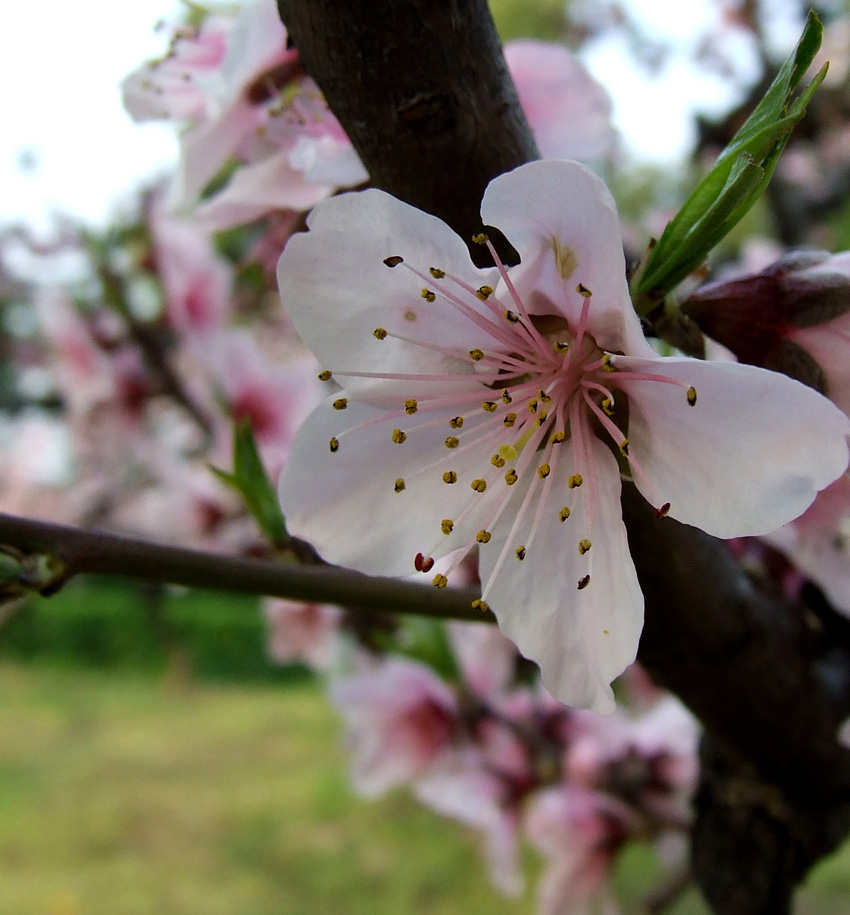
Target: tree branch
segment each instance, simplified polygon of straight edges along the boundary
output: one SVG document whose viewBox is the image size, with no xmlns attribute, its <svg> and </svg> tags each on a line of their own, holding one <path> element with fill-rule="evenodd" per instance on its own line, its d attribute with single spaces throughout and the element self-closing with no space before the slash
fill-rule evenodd
<svg viewBox="0 0 850 915">
<path fill-rule="evenodd" d="M 187 549 L 101 532 L 95 532 L 0 513 L 0 545 L 28 554 L 36 553 L 59 558 L 61 563 L 54 576 L 41 582 L 28 582 L 32 589 L 51 594 L 73 576 L 86 573 L 118 576 L 140 581 L 176 584 L 200 589 L 223 590 L 312 602 L 339 604 L 348 608 L 389 613 L 412 613 L 439 618 L 494 622 L 493 614 L 471 608 L 471 602 L 480 595 L 471 589 L 440 589 L 394 579 L 371 577 L 333 566 L 307 566 L 234 557 L 208 552 Z"/>
<path fill-rule="evenodd" d="M 761 595 L 721 542 L 668 518 L 660 520 L 629 485 L 623 500 L 630 544 L 646 600 L 646 623 L 639 655 L 659 682 L 671 688 L 704 721 L 709 759 L 722 755 L 725 766 L 705 767 L 697 825 L 696 876 L 713 906 L 724 915 L 779 915 L 788 910 L 793 887 L 816 859 L 838 843 L 850 827 L 850 753 L 837 745 L 836 730 L 849 711 L 850 637 L 827 610 L 819 616 L 785 600 Z M 477 227 L 481 194 L 490 178 L 536 156 L 527 125 L 521 116 L 484 0 L 277 0 L 306 69 L 322 89 L 378 187 L 441 217 L 466 239 Z M 755 847 L 768 873 L 753 881 L 747 847 Z"/>
</svg>

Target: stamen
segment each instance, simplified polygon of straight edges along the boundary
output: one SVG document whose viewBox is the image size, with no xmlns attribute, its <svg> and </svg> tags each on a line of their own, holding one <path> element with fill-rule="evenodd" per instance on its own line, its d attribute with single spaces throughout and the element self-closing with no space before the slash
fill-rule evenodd
<svg viewBox="0 0 850 915">
<path fill-rule="evenodd" d="M 485 544 L 490 542 L 492 534 L 484 528 L 477 533 L 476 537 L 476 541 L 481 544 Z"/>
<path fill-rule="evenodd" d="M 457 482 L 458 476 L 456 472 L 452 471 L 448 471 L 443 474 L 442 480 L 447 484 L 453 484 Z"/>
<path fill-rule="evenodd" d="M 339 440 L 335 437 L 331 437 L 329 444 L 331 453 L 336 453 L 339 449 Z"/>
<path fill-rule="evenodd" d="M 387 267 L 393 268 L 404 262 L 403 261 L 403 257 L 396 255 L 395 256 L 391 256 L 384 259 L 383 262 Z"/>
<path fill-rule="evenodd" d="M 347 408 L 348 402 L 347 398 L 343 397 L 334 401 L 332 405 L 335 410 L 343 410 Z"/>
<path fill-rule="evenodd" d="M 589 585 L 590 581 L 590 575 L 588 574 L 581 578 L 578 582 L 577 587 L 578 590 L 583 590 Z"/>
<path fill-rule="evenodd" d="M 523 561 L 526 555 L 526 547 L 523 545 L 516 549 L 515 554 L 519 561 Z"/>
<path fill-rule="evenodd" d="M 379 327 L 373 331 L 373 335 L 377 340 L 383 341 L 387 337 L 388 333 L 386 329 Z"/>
<path fill-rule="evenodd" d="M 485 479 L 474 479 L 470 485 L 473 490 L 477 492 L 482 493 L 486 490 L 487 486 Z"/>
<path fill-rule="evenodd" d="M 454 525 L 454 522 L 450 519 L 443 519 L 441 523 L 441 527 L 443 534 L 448 535 L 452 533 Z"/>
<path fill-rule="evenodd" d="M 405 482 L 403 478 L 397 478 L 394 485 L 394 492 L 399 493 L 405 490 Z"/>
<path fill-rule="evenodd" d="M 418 407 L 417 400 L 412 398 L 405 400 L 405 412 L 409 415 L 416 414 Z"/>
<path fill-rule="evenodd" d="M 328 370 L 324 370 L 318 374 L 318 379 L 324 382 L 329 381 L 332 377 L 332 372 Z"/>
<path fill-rule="evenodd" d="M 580 539 L 578 547 L 580 555 L 584 555 L 591 549 L 592 545 L 591 541 L 585 538 L 581 540 Z"/>
<path fill-rule="evenodd" d="M 697 393 L 695 387 L 692 386 L 688 388 L 687 395 L 687 401 L 690 406 L 694 406 L 697 401 Z"/>
<path fill-rule="evenodd" d="M 406 440 L 407 436 L 406 433 L 401 430 L 397 428 L 393 430 L 392 437 L 392 441 L 397 444 L 403 444 Z"/>
<path fill-rule="evenodd" d="M 448 581 L 446 576 L 438 573 L 433 580 L 433 585 L 438 588 L 445 589 L 447 585 Z"/>
<path fill-rule="evenodd" d="M 487 612 L 489 610 L 489 606 L 485 600 L 477 599 L 472 601 L 471 605 L 473 609 L 478 609 L 483 612 Z"/>
</svg>

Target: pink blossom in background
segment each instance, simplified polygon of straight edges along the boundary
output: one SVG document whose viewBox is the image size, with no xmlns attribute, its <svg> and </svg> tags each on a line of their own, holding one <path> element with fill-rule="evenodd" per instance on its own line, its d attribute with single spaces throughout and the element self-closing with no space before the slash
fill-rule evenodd
<svg viewBox="0 0 850 915">
<path fill-rule="evenodd" d="M 616 856 L 634 829 L 635 815 L 626 805 L 614 798 L 565 783 L 539 793 L 533 800 L 525 821 L 526 832 L 532 842 L 550 861 L 538 888 L 539 915 L 587 915 L 594 903 L 607 915 L 615 915 L 619 911 L 614 904 L 609 882 L 611 868 Z"/>
<path fill-rule="evenodd" d="M 268 599 L 263 602 L 263 612 L 268 624 L 269 634 L 267 640 L 268 651 L 275 661 L 281 663 L 303 662 L 320 671 L 325 671 L 330 667 L 336 652 L 341 616 L 341 610 L 334 606 L 277 599 Z"/>
<path fill-rule="evenodd" d="M 302 349 L 290 349 L 285 358 L 273 358 L 271 353 L 264 350 L 260 342 L 245 330 L 232 328 L 208 338 L 198 358 L 207 373 L 211 387 L 219 392 L 225 407 L 219 428 L 220 440 L 218 451 L 226 466 L 232 442 L 232 421 L 250 421 L 267 470 L 273 480 L 278 475 L 286 460 L 297 430 L 304 419 L 321 399 L 321 385 L 317 378 L 319 368 L 312 356 Z"/>
<path fill-rule="evenodd" d="M 129 76 L 124 85 L 125 105 L 137 119 L 163 118 L 191 120 L 181 138 L 181 172 L 174 193 L 174 203 L 180 210 L 195 206 L 202 191 L 232 158 L 247 164 L 237 170 L 227 185 L 195 210 L 195 224 L 212 232 L 251 221 L 275 209 L 305 210 L 332 192 L 336 186 L 351 186 L 366 180 L 366 173 L 312 80 L 300 71 L 297 51 L 287 49 L 287 36 L 273 0 L 255 0 L 246 4 L 226 27 L 217 16 L 211 29 L 225 45 L 223 56 L 206 53 L 212 40 L 203 26 L 194 38 L 186 34 L 176 45 L 182 51 Z M 204 66 L 183 65 L 193 40 Z"/>
<path fill-rule="evenodd" d="M 642 623 L 642 598 L 629 553 L 619 502 L 620 478 L 624 472 L 658 511 L 722 537 L 762 534 L 799 515 L 847 466 L 850 423 L 828 400 L 796 381 L 752 366 L 658 357 L 646 342 L 629 299 L 615 205 L 600 179 L 575 162 L 533 162 L 491 182 L 482 205 L 483 223 L 500 227 L 522 257 L 520 265 L 479 270 L 471 266 L 465 244 L 445 224 L 377 190 L 339 196 L 317 206 L 307 221 L 311 232 L 292 237 L 278 266 L 281 297 L 301 337 L 342 388 L 312 413 L 300 431 L 281 480 L 280 499 L 292 533 L 312 543 L 327 560 L 374 574 L 411 575 L 417 558 L 452 556 L 453 569 L 477 547 L 484 603 L 492 606 L 506 635 L 541 668 L 544 684 L 558 699 L 573 705 L 613 711 L 610 683 L 634 658 Z M 629 401 L 628 418 L 617 410 L 620 397 Z M 444 587 L 449 573 L 438 573 L 433 583 Z"/>
<path fill-rule="evenodd" d="M 180 220 L 164 212 L 161 202 L 157 201 L 152 210 L 150 224 L 156 268 L 162 283 L 165 315 L 169 323 L 182 337 L 183 342 L 189 345 L 224 326 L 233 310 L 233 270 L 227 262 L 216 254 L 210 237 L 190 221 Z"/>
<path fill-rule="evenodd" d="M 606 89 L 590 75 L 580 62 L 562 45 L 530 40 L 518 40 L 505 43 L 504 54 L 522 106 L 534 134 L 542 158 L 566 158 L 586 161 L 606 156 L 614 152 L 617 136 L 611 121 L 612 104 Z"/>
<path fill-rule="evenodd" d="M 393 787 L 423 776 L 450 756 L 458 714 L 457 700 L 452 690 L 429 668 L 415 661 L 392 656 L 365 663 L 359 672 L 336 680 L 330 686 L 330 696 L 345 721 L 347 739 L 353 751 L 352 779 L 357 790 L 367 796 L 374 797 Z"/>
<path fill-rule="evenodd" d="M 779 550 L 806 576 L 819 586 L 836 609 L 850 617 L 850 478 L 845 474 L 821 492 L 811 507 L 798 518 L 764 538 L 770 545 Z"/>
</svg>

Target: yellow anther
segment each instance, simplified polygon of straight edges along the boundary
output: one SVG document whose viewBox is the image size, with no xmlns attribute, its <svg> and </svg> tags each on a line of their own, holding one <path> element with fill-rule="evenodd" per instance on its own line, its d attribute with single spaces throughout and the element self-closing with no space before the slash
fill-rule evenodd
<svg viewBox="0 0 850 915">
<path fill-rule="evenodd" d="M 445 484 L 453 484 L 457 482 L 458 477 L 456 472 L 452 471 L 448 471 L 443 473 L 442 478 Z"/>
<path fill-rule="evenodd" d="M 473 243 L 483 245 L 488 242 L 489 238 L 484 232 L 472 235 L 472 239 Z"/>
<path fill-rule="evenodd" d="M 602 363 L 602 368 L 604 371 L 611 372 L 615 371 L 615 367 L 613 364 L 611 355 L 608 353 L 604 353 L 601 361 Z"/>
<path fill-rule="evenodd" d="M 405 412 L 409 415 L 415 414 L 418 408 L 418 404 L 416 400 L 412 398 L 405 400 Z"/>
<path fill-rule="evenodd" d="M 591 548 L 592 544 L 590 540 L 585 538 L 585 539 L 580 540 L 578 547 L 580 555 L 586 554 Z"/>
<path fill-rule="evenodd" d="M 332 377 L 332 372 L 328 370 L 324 370 L 317 376 L 319 380 L 324 381 L 329 381 Z"/>
<path fill-rule="evenodd" d="M 394 491 L 397 493 L 404 491 L 406 487 L 405 482 L 403 478 L 397 478 L 394 485 Z"/>
<path fill-rule="evenodd" d="M 483 301 L 486 301 L 494 292 L 493 288 L 487 285 L 483 285 L 477 289 L 476 292 L 477 297 Z"/>
<path fill-rule="evenodd" d="M 470 357 L 475 361 L 479 361 L 483 359 L 484 355 L 483 351 L 477 348 L 469 351 Z"/>
<path fill-rule="evenodd" d="M 583 479 L 581 474 L 578 473 L 571 475 L 568 481 L 568 485 L 570 489 L 580 487 L 583 483 Z"/>
<path fill-rule="evenodd" d="M 392 437 L 392 441 L 397 444 L 401 444 L 405 442 L 407 437 L 406 433 L 401 430 L 397 428 L 393 430 Z"/>
<path fill-rule="evenodd" d="M 546 421 L 548 416 L 548 412 L 540 413 L 535 421 L 536 425 L 539 427 L 543 426 Z"/>
<path fill-rule="evenodd" d="M 456 429 L 462 428 L 465 419 L 461 416 L 457 416 L 450 419 L 449 424 L 451 428 Z"/>
<path fill-rule="evenodd" d="M 629 444 L 628 439 L 624 439 L 619 446 L 620 453 L 625 457 L 629 457 Z"/>
<path fill-rule="evenodd" d="M 589 585 L 590 581 L 590 576 L 591 575 L 587 574 L 580 579 L 577 584 L 577 590 L 583 590 Z"/>
<path fill-rule="evenodd" d="M 547 403 L 551 402 L 551 397 L 545 393 L 541 388 L 538 392 L 539 399 L 543 403 Z"/>
<path fill-rule="evenodd" d="M 566 436 L 564 431 L 555 431 L 551 436 L 549 440 L 551 444 L 557 444 L 561 443 L 565 441 Z"/>
<path fill-rule="evenodd" d="M 514 312 L 510 310 L 506 310 L 504 313 L 504 317 L 511 323 L 517 323 L 520 321 L 520 317 Z"/>
<path fill-rule="evenodd" d="M 471 605 L 473 609 L 477 609 L 485 612 L 489 610 L 489 605 L 484 601 L 480 599 L 475 599 L 477 600 L 472 601 Z"/>
<path fill-rule="evenodd" d="M 525 545 L 518 547 L 515 552 L 516 556 L 519 561 L 523 561 L 526 555 L 526 549 Z"/>
<path fill-rule="evenodd" d="M 549 475 L 550 471 L 550 465 L 547 463 L 543 463 L 538 469 L 538 474 L 541 479 L 545 479 Z"/>
<path fill-rule="evenodd" d="M 335 410 L 343 410 L 347 408 L 348 403 L 347 398 L 342 397 L 335 400 L 332 405 Z"/>
<path fill-rule="evenodd" d="M 330 439 L 329 445 L 331 453 L 336 453 L 339 448 L 339 441 L 335 436 Z"/>
<path fill-rule="evenodd" d="M 429 302 L 434 302 L 436 298 L 436 294 L 432 291 L 427 288 L 428 287 L 423 287 L 421 291 L 421 297 Z"/>
<path fill-rule="evenodd" d="M 441 279 L 446 276 L 445 271 L 436 267 L 429 267 L 429 273 L 436 279 Z"/>
<path fill-rule="evenodd" d="M 387 337 L 388 333 L 386 329 L 378 327 L 373 332 L 373 336 L 379 340 L 383 340 Z"/>
<path fill-rule="evenodd" d="M 687 394 L 687 398 L 688 404 L 692 406 L 696 404 L 697 400 L 697 393 L 695 388 L 692 386 L 688 388 Z"/>
<path fill-rule="evenodd" d="M 476 538 L 477 543 L 487 544 L 491 539 L 491 533 L 484 529 L 482 529 L 477 533 Z"/>
<path fill-rule="evenodd" d="M 510 468 L 505 475 L 505 480 L 508 485 L 512 485 L 516 483 L 518 478 L 518 474 L 514 468 Z"/>
<path fill-rule="evenodd" d="M 504 425 L 508 427 L 513 427 L 517 419 L 517 414 L 512 412 L 506 414 L 503 420 Z"/>
<path fill-rule="evenodd" d="M 473 490 L 477 492 L 481 493 L 485 491 L 487 487 L 486 481 L 482 479 L 474 479 L 470 485 Z"/>
<path fill-rule="evenodd" d="M 445 441 L 446 448 L 452 449 L 457 448 L 459 444 L 459 439 L 453 436 L 448 436 Z"/>
<path fill-rule="evenodd" d="M 592 294 L 590 290 L 582 284 L 580 283 L 576 286 L 576 291 L 582 296 L 586 298 L 590 298 Z"/>
<path fill-rule="evenodd" d="M 536 398 L 531 398 L 528 402 L 528 411 L 531 413 L 536 413 L 538 405 L 538 402 Z"/>
<path fill-rule="evenodd" d="M 569 518 L 571 513 L 570 509 L 566 505 L 560 509 L 559 515 L 560 521 L 563 523 Z"/>
<path fill-rule="evenodd" d="M 506 460 L 498 454 L 494 454 L 491 458 L 491 462 L 495 467 L 500 468 L 504 467 L 506 463 Z"/>
<path fill-rule="evenodd" d="M 554 341 L 553 346 L 554 351 L 559 354 L 563 354 L 569 350 L 569 344 L 564 342 Z"/>
<path fill-rule="evenodd" d="M 446 576 L 438 573 L 433 580 L 433 585 L 438 588 L 442 589 L 446 588 L 448 581 Z"/>
<path fill-rule="evenodd" d="M 502 390 L 501 399 L 506 405 L 512 403 L 512 399 L 509 393 L 507 388 Z"/>
<path fill-rule="evenodd" d="M 613 402 L 611 398 L 607 397 L 602 400 L 600 405 L 604 413 L 609 416 L 612 416 L 614 412 L 613 407 Z"/>
<path fill-rule="evenodd" d="M 488 412 L 495 412 L 497 408 L 497 403 L 490 401 L 486 401 L 482 403 L 482 409 Z"/>
<path fill-rule="evenodd" d="M 403 257 L 395 255 L 397 256 L 391 256 L 384 259 L 383 262 L 387 267 L 393 268 L 397 266 L 403 262 Z"/>
<path fill-rule="evenodd" d="M 441 529 L 443 534 L 448 535 L 452 533 L 453 529 L 454 522 L 450 519 L 443 519 L 441 523 Z"/>
<path fill-rule="evenodd" d="M 515 446 L 511 444 L 504 444 L 499 446 L 498 453 L 506 462 L 515 460 L 518 456 L 519 452 Z"/>
</svg>

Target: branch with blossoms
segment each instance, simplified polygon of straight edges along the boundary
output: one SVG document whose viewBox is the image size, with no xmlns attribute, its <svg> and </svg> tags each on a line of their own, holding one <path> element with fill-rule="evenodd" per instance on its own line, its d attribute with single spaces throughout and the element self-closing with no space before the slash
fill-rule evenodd
<svg viewBox="0 0 850 915">
<path fill-rule="evenodd" d="M 847 831 L 847 751 L 837 744 L 837 728 L 850 709 L 846 678 L 827 676 L 826 669 L 839 673 L 849 648 L 845 630 L 805 614 L 792 601 L 762 595 L 723 547 L 695 529 L 657 520 L 656 512 L 629 495 L 625 503 L 629 542 L 646 602 L 646 621 L 640 654 L 656 677 L 695 710 L 707 728 L 706 769 L 697 824 L 694 863 L 701 885 L 720 912 L 778 912 L 787 910 L 792 889 L 812 862 Z M 404 199 L 422 203 L 422 186 L 433 176 L 460 175 L 476 190 L 504 170 L 503 151 L 529 149 L 528 131 L 518 113 L 504 114 L 510 90 L 488 88 L 489 96 L 503 100 L 502 108 L 477 107 L 454 82 L 454 91 L 423 93 L 435 101 L 415 124 L 418 134 L 412 137 L 403 115 L 421 87 L 431 87 L 447 61 L 475 62 L 492 78 L 505 77 L 505 68 L 487 40 L 478 41 L 491 30 L 483 4 L 471 4 L 467 13 L 478 18 L 462 29 L 453 6 L 429 7 L 426 28 L 416 31 L 416 56 L 402 53 L 414 30 L 404 16 L 420 17 L 419 5 L 318 3 L 300 4 L 280 0 L 279 6 L 308 71 L 314 76 L 379 186 Z M 505 191 L 498 205 L 493 201 L 483 218 L 505 230 L 515 245 L 525 230 L 507 206 L 523 209 L 537 193 L 530 180 L 521 190 Z M 724 490 L 742 493 L 734 479 L 755 471 L 749 490 L 757 489 L 769 452 L 754 466 L 752 451 L 730 459 L 728 479 L 719 478 L 702 497 L 727 506 Z M 430 208 L 467 237 L 480 223 L 468 195 L 438 193 Z M 351 93 L 347 75 L 360 71 L 363 47 L 396 51 L 369 56 L 369 94 Z M 738 853 L 749 842 L 757 843 L 764 857 L 765 881 L 751 881 L 749 858 Z M 384 243 L 384 255 L 406 254 L 400 218 Z M 700 439 L 723 422 L 722 416 L 686 432 L 698 448 L 709 447 Z M 605 290 L 605 279 L 584 273 L 579 279 L 596 298 Z M 837 431 L 836 476 L 847 462 L 841 451 L 844 419 L 834 416 Z M 594 255 L 606 252 L 608 274 L 623 270 L 620 257 L 597 243 Z M 282 267 L 283 292 L 298 300 L 300 278 L 290 283 Z M 534 202 L 547 213 L 555 187 L 547 187 Z M 545 657 L 545 647 L 528 643 L 528 634 L 509 627 L 513 636 Z M 440 142 L 448 138 L 486 136 L 487 144 Z M 382 117 L 385 127 L 374 132 L 365 107 Z M 330 244 L 323 246 L 321 258 L 326 270 L 331 266 Z M 827 426 L 791 434 L 821 437 Z M 292 253 L 289 267 L 297 278 L 300 270 Z M 744 373 L 733 384 L 744 386 Z M 315 219 L 311 235 L 321 230 Z"/>
</svg>

